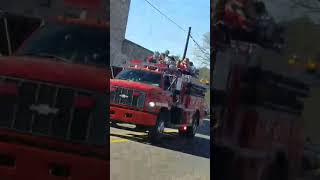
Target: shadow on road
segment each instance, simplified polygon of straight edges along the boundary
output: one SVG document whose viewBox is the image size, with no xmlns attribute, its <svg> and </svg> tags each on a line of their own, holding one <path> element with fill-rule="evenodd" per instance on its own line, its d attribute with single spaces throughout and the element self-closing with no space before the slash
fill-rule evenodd
<svg viewBox="0 0 320 180">
<path fill-rule="evenodd" d="M 136 142 L 150 145 L 175 151 L 197 156 L 205 158 L 210 158 L 210 139 L 196 136 L 193 138 L 182 137 L 178 135 L 179 134 L 174 132 L 172 133 L 165 133 L 164 138 L 163 136 L 162 141 L 156 144 L 151 144 L 148 142 L 148 138 L 147 134 L 143 134 L 139 135 L 132 133 L 128 132 L 127 134 L 120 134 L 110 133 L 110 136 L 117 137 L 125 139 Z M 120 129 L 131 131 L 135 129 L 119 126 L 111 126 Z"/>
</svg>

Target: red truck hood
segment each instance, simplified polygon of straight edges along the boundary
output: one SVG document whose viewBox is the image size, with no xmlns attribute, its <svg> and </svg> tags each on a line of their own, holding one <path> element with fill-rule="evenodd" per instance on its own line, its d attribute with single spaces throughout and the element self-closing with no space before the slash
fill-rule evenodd
<svg viewBox="0 0 320 180">
<path fill-rule="evenodd" d="M 107 78 L 108 78 L 107 68 L 100 68 L 77 64 L 71 64 L 60 62 L 55 61 L 48 59 L 42 58 L 20 57 L 10 56 L 12 57 L 4 57 L 0 58 L 0 75 L 7 76 L 16 77 L 20 78 L 53 83 L 67 86 L 71 87 L 103 92 L 109 91 L 108 85 L 109 86 Z"/>
<path fill-rule="evenodd" d="M 153 91 L 153 92 L 156 91 L 160 91 L 161 89 L 161 88 L 151 85 L 150 85 L 143 83 L 129 81 L 116 79 L 111 79 L 110 82 L 111 86 L 118 86 L 126 88 L 134 89 L 144 91 L 150 92 Z"/>
</svg>

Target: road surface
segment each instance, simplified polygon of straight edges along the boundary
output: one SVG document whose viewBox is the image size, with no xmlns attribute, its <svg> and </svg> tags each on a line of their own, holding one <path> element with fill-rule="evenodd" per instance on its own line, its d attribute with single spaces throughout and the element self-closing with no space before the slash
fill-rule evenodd
<svg viewBox="0 0 320 180">
<path fill-rule="evenodd" d="M 191 140 L 183 137 L 179 137 L 176 130 L 170 129 L 166 129 L 166 134 L 162 143 L 158 145 L 152 145 L 147 142 L 145 133 L 139 133 L 121 128 L 117 128 L 111 127 L 110 132 L 111 168 L 110 166 L 111 176 L 111 180 L 191 180 L 210 180 L 210 151 L 209 120 L 205 120 L 202 126 L 198 129 L 198 133 L 195 138 Z"/>
</svg>

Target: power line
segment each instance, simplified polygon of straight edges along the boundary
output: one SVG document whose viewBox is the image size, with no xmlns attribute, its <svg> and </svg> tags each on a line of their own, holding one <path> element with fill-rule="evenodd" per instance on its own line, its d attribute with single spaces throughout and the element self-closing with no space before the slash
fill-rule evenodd
<svg viewBox="0 0 320 180">
<path fill-rule="evenodd" d="M 150 1 L 146 0 L 143 1 L 145 1 L 153 8 L 157 11 L 167 19 L 177 26 L 177 27 L 186 33 L 188 32 L 182 27 L 174 21 L 159 9 L 153 5 Z"/>
<path fill-rule="evenodd" d="M 147 0 L 143 0 L 146 2 L 154 9 L 162 15 L 168 20 L 174 24 L 181 30 L 186 33 L 188 32 L 181 26 L 169 17 L 158 8 L 149 1 Z M 204 52 L 204 54 L 209 56 L 208 58 L 210 59 L 210 53 L 206 52 L 198 43 L 193 37 L 190 33 L 190 37 L 193 41 L 198 47 L 201 51 L 203 54 Z"/>
</svg>

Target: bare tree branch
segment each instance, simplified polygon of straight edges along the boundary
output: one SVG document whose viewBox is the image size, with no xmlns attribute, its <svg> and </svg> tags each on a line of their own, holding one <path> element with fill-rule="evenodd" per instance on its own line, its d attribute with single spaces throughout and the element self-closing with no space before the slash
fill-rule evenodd
<svg viewBox="0 0 320 180">
<path fill-rule="evenodd" d="M 203 35 L 203 39 L 201 47 L 196 46 L 194 49 L 194 53 L 193 53 L 197 61 L 198 61 L 204 64 L 205 65 L 210 65 L 210 54 L 211 50 L 210 43 L 210 34 L 209 32 Z"/>
<path fill-rule="evenodd" d="M 301 7 L 308 10 L 312 10 L 313 13 L 318 12 L 320 13 L 320 1 L 318 0 L 294 0 L 293 2 L 294 6 L 299 7 Z"/>
</svg>

